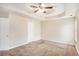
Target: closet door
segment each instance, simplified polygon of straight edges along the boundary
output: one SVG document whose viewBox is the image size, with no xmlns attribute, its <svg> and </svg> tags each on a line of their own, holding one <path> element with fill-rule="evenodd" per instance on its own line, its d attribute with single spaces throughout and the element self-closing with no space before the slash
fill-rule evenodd
<svg viewBox="0 0 79 59">
<path fill-rule="evenodd" d="M 9 34 L 8 36 L 9 30 L 9 22 L 8 18 L 0 18 L 0 50 L 4 50 L 8 48 L 8 38 Z"/>
</svg>

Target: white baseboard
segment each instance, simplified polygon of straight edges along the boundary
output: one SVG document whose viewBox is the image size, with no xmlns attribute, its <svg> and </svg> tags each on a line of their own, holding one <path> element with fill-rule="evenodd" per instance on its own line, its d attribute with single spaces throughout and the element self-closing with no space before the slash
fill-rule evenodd
<svg viewBox="0 0 79 59">
<path fill-rule="evenodd" d="M 42 40 L 46 40 L 59 43 L 70 45 L 76 45 L 74 43 L 70 43 L 66 42 L 57 41 L 53 40 L 44 39 Z"/>
<path fill-rule="evenodd" d="M 36 40 L 26 41 L 29 43 L 35 41 L 42 40 L 40 39 Z"/>
<path fill-rule="evenodd" d="M 12 46 L 7 49 L 8 50 L 18 47 L 29 43 L 27 42 L 22 43 L 17 45 Z"/>
<path fill-rule="evenodd" d="M 8 47 L 4 49 L 5 48 L 1 49 L 0 50 L 1 51 L 5 51 L 18 47 L 29 43 L 27 42 L 20 44 Z"/>
<path fill-rule="evenodd" d="M 77 45 L 75 45 L 75 47 L 77 51 L 77 52 L 79 56 L 79 50 Z"/>
<path fill-rule="evenodd" d="M 6 49 L 0 49 L 2 51 L 10 50 L 11 49 L 24 45 L 34 41 L 38 41 L 39 40 L 34 40 L 32 41 L 28 41 L 21 44 L 15 45 L 10 47 Z M 47 41 L 51 41 L 61 43 L 70 45 L 74 45 L 74 43 L 70 43 L 58 41 L 50 40 Z M 48 39 L 41 39 L 43 40 L 47 40 Z M 75 48 L 78 50 L 77 47 Z M 40 38 L 39 41 L 40 40 L 41 40 Z M 79 51 L 78 51 L 78 52 L 79 52 Z"/>
<path fill-rule="evenodd" d="M 17 45 L 11 46 L 5 49 L 0 49 L 0 51 L 6 51 L 29 43 L 34 41 L 38 41 L 38 40 L 28 41 Z M 40 39 L 39 39 L 40 40 Z"/>
</svg>

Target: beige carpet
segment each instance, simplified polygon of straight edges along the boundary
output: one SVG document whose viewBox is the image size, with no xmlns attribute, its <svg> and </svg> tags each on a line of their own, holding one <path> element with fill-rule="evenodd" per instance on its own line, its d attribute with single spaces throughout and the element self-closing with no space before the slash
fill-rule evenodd
<svg viewBox="0 0 79 59">
<path fill-rule="evenodd" d="M 1 50 L 0 55 L 5 56 L 77 56 L 78 55 L 76 50 L 74 46 L 62 44 L 58 43 L 45 40 L 41 40 L 33 42 L 32 42 L 28 44 L 15 48 L 8 51 L 2 51 Z"/>
</svg>

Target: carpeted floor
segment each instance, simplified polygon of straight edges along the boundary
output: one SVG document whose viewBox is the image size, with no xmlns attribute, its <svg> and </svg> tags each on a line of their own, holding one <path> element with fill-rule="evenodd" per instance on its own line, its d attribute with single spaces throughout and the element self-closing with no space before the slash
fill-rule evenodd
<svg viewBox="0 0 79 59">
<path fill-rule="evenodd" d="M 67 45 L 58 43 L 45 40 L 38 40 L 40 41 L 35 41 L 22 46 L 12 49 L 8 51 L 0 51 L 0 55 L 3 56 L 78 56 L 77 52 L 75 48 L 75 46 Z"/>
</svg>

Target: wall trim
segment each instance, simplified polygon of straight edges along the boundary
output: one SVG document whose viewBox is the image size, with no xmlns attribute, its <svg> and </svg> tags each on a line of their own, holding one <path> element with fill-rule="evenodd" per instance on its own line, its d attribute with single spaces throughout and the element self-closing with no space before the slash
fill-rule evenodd
<svg viewBox="0 0 79 59">
<path fill-rule="evenodd" d="M 58 41 L 53 40 L 43 39 L 41 40 L 46 40 L 58 43 L 70 45 L 74 46 L 76 44 L 74 43 L 70 43 Z"/>
<path fill-rule="evenodd" d="M 0 51 L 7 51 L 14 48 L 27 44 L 33 42 L 33 41 L 29 41 L 25 42 L 21 44 L 14 46 L 4 49 L 0 49 Z M 39 41 L 37 40 L 33 40 L 35 41 Z M 38 39 L 40 40 L 42 39 Z"/>
<path fill-rule="evenodd" d="M 7 49 L 8 50 L 33 42 L 33 41 L 27 41 L 27 42 L 14 46 Z M 35 41 L 38 41 L 38 40 L 35 40 Z M 40 40 L 40 39 L 39 39 Z"/>
<path fill-rule="evenodd" d="M 27 44 L 31 42 L 33 42 L 33 41 L 29 41 L 15 46 L 10 47 L 6 49 L 0 49 L 0 51 L 6 51 L 17 47 Z M 57 41 L 52 40 L 47 40 L 49 41 L 50 41 L 63 44 L 71 45 L 75 45 L 74 43 L 70 43 Z M 79 54 L 79 51 L 76 45 L 77 53 L 78 52 Z M 48 39 L 38 39 L 41 40 L 46 40 Z M 38 41 L 39 40 L 34 40 L 34 41 Z"/>
<path fill-rule="evenodd" d="M 9 47 L 7 50 L 8 50 L 18 47 L 29 43 L 27 42 L 19 44 L 18 45 Z"/>
<path fill-rule="evenodd" d="M 79 50 L 76 44 L 75 47 L 77 51 L 77 52 L 79 56 Z"/>
</svg>

